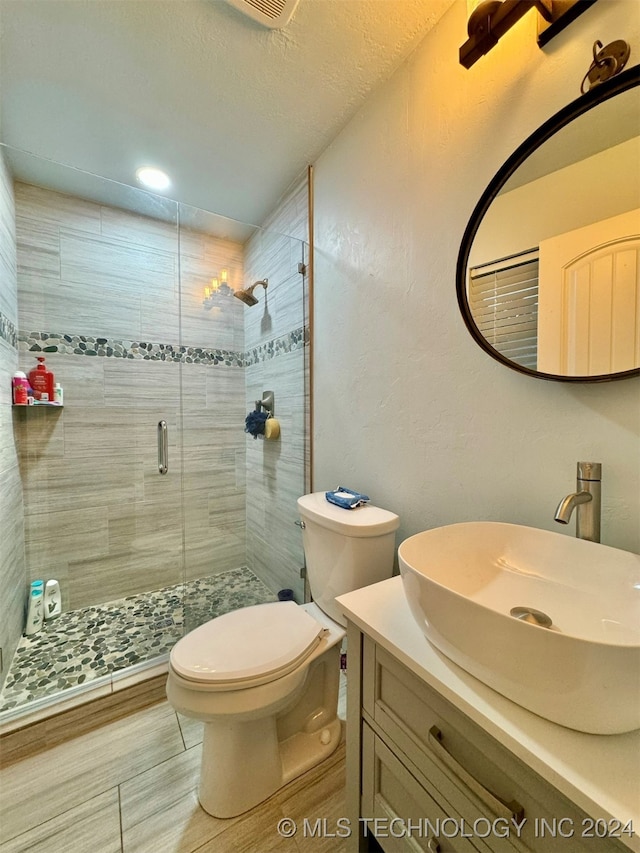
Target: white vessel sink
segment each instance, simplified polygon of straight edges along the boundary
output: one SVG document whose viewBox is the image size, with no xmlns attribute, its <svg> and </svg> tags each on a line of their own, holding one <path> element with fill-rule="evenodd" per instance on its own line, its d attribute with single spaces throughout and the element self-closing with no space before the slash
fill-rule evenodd
<svg viewBox="0 0 640 853">
<path fill-rule="evenodd" d="M 412 614 L 428 640 L 447 657 L 502 695 L 547 719 L 576 730 L 598 734 L 622 733 L 640 728 L 640 555 L 546 531 L 504 523 L 474 522 L 445 526 L 417 534 L 402 542 L 398 554 L 404 589 Z M 551 627 L 542 627 L 532 615 L 523 620 L 510 614 L 515 607 L 539 611 L 538 621 L 546 624 L 545 615 L 551 620 Z"/>
</svg>

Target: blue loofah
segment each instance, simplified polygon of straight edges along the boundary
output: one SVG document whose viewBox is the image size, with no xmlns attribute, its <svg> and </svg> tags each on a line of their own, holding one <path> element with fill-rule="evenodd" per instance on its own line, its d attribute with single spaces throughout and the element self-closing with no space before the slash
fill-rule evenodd
<svg viewBox="0 0 640 853">
<path fill-rule="evenodd" d="M 251 411 L 247 416 L 245 420 L 245 432 L 250 433 L 255 439 L 259 435 L 263 435 L 265 431 L 265 422 L 269 416 L 269 412 L 255 411 Z"/>
</svg>

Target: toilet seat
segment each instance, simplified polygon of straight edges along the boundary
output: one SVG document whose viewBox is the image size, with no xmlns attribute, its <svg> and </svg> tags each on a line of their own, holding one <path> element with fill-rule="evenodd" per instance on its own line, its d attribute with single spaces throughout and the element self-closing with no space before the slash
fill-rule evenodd
<svg viewBox="0 0 640 853">
<path fill-rule="evenodd" d="M 310 654 L 320 641 L 325 630 L 324 626 L 293 601 L 268 603 L 239 609 L 215 618 L 197 628 L 178 641 L 171 651 L 170 664 L 175 673 L 187 680 L 221 690 L 253 686 L 274 680 L 293 670 Z"/>
</svg>

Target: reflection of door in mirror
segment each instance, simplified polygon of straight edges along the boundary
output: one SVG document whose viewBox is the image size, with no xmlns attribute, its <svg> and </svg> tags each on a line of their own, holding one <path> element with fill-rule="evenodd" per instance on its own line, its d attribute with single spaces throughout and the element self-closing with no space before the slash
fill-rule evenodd
<svg viewBox="0 0 640 853">
<path fill-rule="evenodd" d="M 596 375 L 633 369 L 640 366 L 640 208 L 568 232 L 540 242 L 540 276 L 538 330 L 538 370 L 545 372 L 570 376 Z"/>
</svg>

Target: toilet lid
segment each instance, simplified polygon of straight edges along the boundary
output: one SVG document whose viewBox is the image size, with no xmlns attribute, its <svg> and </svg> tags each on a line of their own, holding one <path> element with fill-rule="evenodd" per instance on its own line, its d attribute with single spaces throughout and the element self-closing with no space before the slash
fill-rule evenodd
<svg viewBox="0 0 640 853">
<path fill-rule="evenodd" d="M 268 603 L 239 609 L 215 618 L 197 628 L 178 641 L 171 651 L 170 664 L 178 674 L 193 681 L 217 683 L 250 679 L 276 672 L 298 660 L 302 660 L 315 645 L 324 627 L 293 601 Z"/>
</svg>

